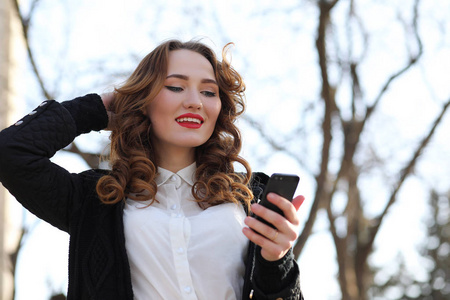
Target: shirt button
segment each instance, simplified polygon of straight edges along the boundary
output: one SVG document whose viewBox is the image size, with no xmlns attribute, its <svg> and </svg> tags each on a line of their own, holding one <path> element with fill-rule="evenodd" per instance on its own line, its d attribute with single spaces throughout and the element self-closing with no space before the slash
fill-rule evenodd
<svg viewBox="0 0 450 300">
<path fill-rule="evenodd" d="M 44 106 L 48 103 L 44 101 L 45 102 L 43 102 L 38 106 L 40 107 Z"/>
<path fill-rule="evenodd" d="M 172 181 L 176 181 L 177 179 L 174 174 L 170 179 Z"/>
<path fill-rule="evenodd" d="M 177 249 L 177 253 L 182 254 L 183 254 L 184 250 L 181 246 L 180 248 Z"/>
<path fill-rule="evenodd" d="M 37 111 L 33 111 L 29 113 L 30 116 L 36 114 Z"/>
<path fill-rule="evenodd" d="M 177 209 L 177 205 L 175 204 L 174 204 L 170 207 L 172 211 L 173 210 L 176 210 Z"/>
<path fill-rule="evenodd" d="M 22 120 L 21 120 L 17 122 L 13 125 L 18 126 L 20 125 L 24 122 Z"/>
<path fill-rule="evenodd" d="M 191 291 L 191 287 L 190 286 L 186 286 L 184 289 L 184 290 L 188 295 Z"/>
</svg>

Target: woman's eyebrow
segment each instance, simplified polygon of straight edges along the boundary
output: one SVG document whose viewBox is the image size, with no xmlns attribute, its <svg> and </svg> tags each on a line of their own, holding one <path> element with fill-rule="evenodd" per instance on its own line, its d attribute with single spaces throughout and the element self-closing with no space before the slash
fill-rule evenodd
<svg viewBox="0 0 450 300">
<path fill-rule="evenodd" d="M 179 74 L 170 74 L 172 75 L 168 75 L 166 78 L 166 79 L 171 78 L 178 78 L 183 80 L 187 80 L 186 81 L 190 78 L 188 76 Z"/>
<path fill-rule="evenodd" d="M 218 86 L 218 84 L 215 80 L 211 79 L 204 79 L 200 82 L 205 83 L 210 83 L 214 84 Z"/>
<path fill-rule="evenodd" d="M 185 75 L 179 74 L 171 74 L 166 77 L 166 79 L 171 78 L 176 78 L 184 80 L 189 80 L 189 77 Z M 206 78 L 201 80 L 202 83 L 211 83 L 217 85 L 219 84 L 215 81 L 216 80 Z"/>
</svg>

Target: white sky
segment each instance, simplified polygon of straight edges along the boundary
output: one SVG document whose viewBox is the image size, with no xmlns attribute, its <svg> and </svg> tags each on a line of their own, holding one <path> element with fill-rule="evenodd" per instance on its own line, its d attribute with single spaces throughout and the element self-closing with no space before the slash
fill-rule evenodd
<svg viewBox="0 0 450 300">
<path fill-rule="evenodd" d="M 321 141 L 315 136 L 320 108 L 314 108 L 309 115 L 298 115 L 304 107 L 318 98 L 320 82 L 316 66 L 317 58 L 314 48 L 317 11 L 310 1 L 279 1 L 272 7 L 273 1 L 189 1 L 153 1 L 148 3 L 137 0 L 84 0 L 68 1 L 63 5 L 54 1 L 41 1 L 33 25 L 41 31 L 32 31 L 32 44 L 39 52 L 37 56 L 45 76 L 53 83 L 63 78 L 56 93 L 59 100 L 69 99 L 84 93 L 108 90 L 112 84 L 120 83 L 117 77 L 105 77 L 110 70 L 129 71 L 136 65 L 129 53 L 142 57 L 158 43 L 169 38 L 188 39 L 204 35 L 218 52 L 226 42 L 232 41 L 236 44 L 233 54 L 233 65 L 245 78 L 247 85 L 247 114 L 269 125 L 266 130 L 279 138 L 279 132 L 288 132 L 299 122 L 305 123 L 307 130 L 311 130 L 307 140 L 297 142 L 295 151 L 301 152 L 306 166 L 316 172 L 317 151 Z M 450 97 L 450 87 L 446 73 L 450 68 L 450 2 L 446 0 L 434 1 L 423 1 L 421 34 L 426 44 L 423 60 L 410 74 L 392 87 L 380 109 L 381 113 L 371 120 L 369 141 L 384 159 L 393 159 L 388 168 L 398 169 L 403 161 L 409 158 L 412 147 L 421 135 L 426 132 L 442 103 Z M 376 242 L 377 251 L 370 260 L 380 266 L 387 266 L 396 261 L 398 253 L 406 255 L 409 269 L 420 275 L 422 268 L 414 250 L 423 239 L 424 233 L 423 219 L 426 212 L 427 187 L 433 186 L 441 190 L 448 189 L 450 161 L 447 157 L 450 149 L 447 139 L 450 127 L 448 115 L 416 170 L 421 180 L 410 178 L 403 188 L 397 204 L 393 206 Z M 33 299 L 48 300 L 50 282 L 54 289 L 64 291 L 67 283 L 67 235 L 40 221 L 28 239 L 19 261 L 17 300 Z M 360 69 L 363 73 L 362 82 L 369 100 L 374 98 L 386 76 L 404 62 L 404 41 L 400 38 L 403 28 L 393 25 L 401 17 L 408 20 L 411 16 L 406 9 L 401 16 L 390 10 L 391 2 L 386 0 L 373 6 L 372 1 L 364 0 L 357 8 L 371 33 L 369 59 Z M 306 299 L 339 299 L 339 289 L 334 277 L 337 271 L 333 244 L 327 232 L 328 223 L 325 215 L 319 214 L 314 231 L 300 260 L 302 286 Z M 314 193 L 314 182 L 311 174 L 291 158 L 281 154 L 267 154 L 265 164 L 260 160 L 270 149 L 266 146 L 258 144 L 259 136 L 242 121 L 245 144 L 243 154 L 255 169 L 269 173 L 278 172 L 297 173 L 302 177 L 299 191 L 308 198 L 298 215 L 306 219 Z M 361 181 L 369 200 L 366 204 L 374 214 L 382 208 L 389 190 L 377 174 Z M 75 173 L 87 168 L 83 162 L 67 154 L 58 154 L 53 160 Z M 34 83 L 28 78 L 28 88 L 25 93 L 30 109 L 41 101 Z M 79 138 L 82 146 L 88 148 L 98 142 L 98 135 Z M 342 1 L 336 21 L 343 23 L 347 2 Z M 105 76 L 91 66 L 101 60 Z M 395 5 L 409 7 L 410 0 L 397 1 Z M 343 99 L 349 93 L 344 87 L 337 95 Z M 37 221 L 28 214 L 27 223 Z M 359 54 L 360 48 L 355 47 L 355 55 Z M 179 13 L 185 12 L 196 19 Z"/>
</svg>

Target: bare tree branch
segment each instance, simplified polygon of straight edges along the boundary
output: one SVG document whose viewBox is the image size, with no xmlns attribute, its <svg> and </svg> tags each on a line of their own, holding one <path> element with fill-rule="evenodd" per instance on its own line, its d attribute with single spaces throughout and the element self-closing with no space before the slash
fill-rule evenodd
<svg viewBox="0 0 450 300">
<path fill-rule="evenodd" d="M 37 5 L 40 0 L 34 0 L 31 4 L 29 15 L 25 17 L 22 13 L 19 5 L 18 0 L 13 0 L 15 9 L 19 19 L 22 26 L 22 31 L 27 50 L 28 56 L 33 69 L 35 76 L 38 81 L 40 88 L 43 94 L 46 99 L 54 99 L 54 96 L 50 93 L 46 87 L 42 76 L 37 66 L 29 40 L 29 27 Z M 69 147 L 64 150 L 80 155 L 81 158 L 85 160 L 89 167 L 94 168 L 98 168 L 99 164 L 99 159 L 98 154 L 86 153 L 81 151 L 77 146 L 74 141 Z"/>
<path fill-rule="evenodd" d="M 410 58 L 408 63 L 402 68 L 390 76 L 385 83 L 375 98 L 373 104 L 366 109 L 366 114 L 365 118 L 363 122 L 365 123 L 369 119 L 373 112 L 380 102 L 386 92 L 393 82 L 418 62 L 423 53 L 423 44 L 418 32 L 418 27 L 417 23 L 419 16 L 418 12 L 418 8 L 421 0 L 415 0 L 413 11 L 413 27 L 414 37 L 418 46 L 418 53 L 414 56 Z"/>
<path fill-rule="evenodd" d="M 322 82 L 322 89 L 321 96 L 325 104 L 324 117 L 322 123 L 323 143 L 322 145 L 320 170 L 318 176 L 316 176 L 316 183 L 315 197 L 308 218 L 293 250 L 294 254 L 297 258 L 304 248 L 307 240 L 310 235 L 317 216 L 317 213 L 323 201 L 328 197 L 326 194 L 326 186 L 328 182 L 328 167 L 332 137 L 331 122 L 333 114 L 338 111 L 335 101 L 335 88 L 331 87 L 328 77 L 328 67 L 326 47 L 326 32 L 330 19 L 330 11 L 337 2 L 335 0 L 331 5 L 324 1 L 320 1 L 319 6 L 320 12 L 319 23 L 317 31 L 316 48 L 318 53 Z"/>
<path fill-rule="evenodd" d="M 19 234 L 19 237 L 13 251 L 9 254 L 9 258 L 11 263 L 11 269 L 10 269 L 12 276 L 13 280 L 12 287 L 12 291 L 11 300 L 15 300 L 16 290 L 16 280 L 17 260 L 20 252 L 25 242 L 26 238 L 30 233 L 37 225 L 40 221 L 40 220 L 35 221 L 32 225 L 27 227 L 24 225 L 21 226 Z"/>
<path fill-rule="evenodd" d="M 30 45 L 28 33 L 29 31 L 29 27 L 34 11 L 39 0 L 33 1 L 31 8 L 30 13 L 28 17 L 24 17 L 21 12 L 18 0 L 14 0 L 13 2 L 17 14 L 20 21 L 25 42 L 29 59 L 35 75 L 40 87 L 43 94 L 46 99 L 53 99 L 52 95 L 47 89 L 35 61 L 33 52 Z"/>
<path fill-rule="evenodd" d="M 350 298 L 347 288 L 348 284 L 346 273 L 348 260 L 347 261 L 346 244 L 346 238 L 342 238 L 338 236 L 336 225 L 336 218 L 333 214 L 331 207 L 331 202 L 330 200 L 326 209 L 327 214 L 330 221 L 330 232 L 333 238 L 335 245 L 337 258 L 338 270 L 338 279 L 341 290 L 342 296 L 342 300 L 346 300 Z"/>
<path fill-rule="evenodd" d="M 436 120 L 428 135 L 423 140 L 417 148 L 413 157 L 401 173 L 400 179 L 397 183 L 383 212 L 376 220 L 375 224 L 370 229 L 370 233 L 365 243 L 360 249 L 358 254 L 361 260 L 365 261 L 372 250 L 373 243 L 381 225 L 382 221 L 386 215 L 390 207 L 396 200 L 398 191 L 403 184 L 406 178 L 411 174 L 419 156 L 428 144 L 429 141 L 433 135 L 436 128 L 441 121 L 449 104 L 450 100 L 444 106 L 440 115 Z M 421 0 L 415 0 L 413 11 L 413 22 L 414 34 L 418 47 L 418 52 L 416 56 L 410 59 L 410 62 L 403 68 L 389 78 L 377 97 L 373 105 L 367 109 L 366 117 L 361 123 L 359 134 L 360 135 L 366 122 L 378 104 L 388 88 L 393 81 L 404 73 L 416 63 L 422 55 L 423 51 L 423 47 L 421 39 L 418 33 L 417 23 L 418 17 L 418 7 Z"/>
<path fill-rule="evenodd" d="M 418 33 L 417 25 L 418 13 L 418 7 L 420 0 L 416 0 L 414 7 L 413 25 L 415 34 L 415 38 L 419 48 L 418 54 L 413 58 L 410 61 L 407 65 L 393 75 L 391 75 L 378 95 L 375 102 L 371 107 L 367 109 L 366 116 L 362 121 L 358 121 L 354 118 L 353 120 L 347 122 L 343 122 L 344 138 L 345 138 L 344 145 L 344 154 L 340 165 L 341 167 L 335 180 L 330 195 L 330 199 L 332 198 L 337 188 L 337 185 L 341 179 L 345 176 L 356 152 L 357 146 L 358 144 L 365 125 L 378 104 L 380 102 L 391 83 L 403 74 L 417 62 L 423 53 L 423 49 L 422 42 Z M 352 72 L 352 76 L 355 80 L 359 79 L 355 68 Z"/>
<path fill-rule="evenodd" d="M 333 9 L 335 5 L 340 1 L 338 0 L 333 0 L 332 2 L 328 4 L 329 6 L 329 10 Z"/>
<path fill-rule="evenodd" d="M 308 168 L 305 163 L 297 153 L 290 150 L 289 146 L 284 145 L 269 135 L 263 127 L 260 122 L 251 117 L 247 114 L 240 117 L 245 121 L 255 130 L 259 133 L 259 134 L 268 144 L 275 151 L 284 153 L 297 161 L 299 165 L 307 169 Z"/>
<path fill-rule="evenodd" d="M 370 240 L 367 246 L 372 246 L 383 220 L 386 216 L 390 208 L 395 202 L 397 198 L 397 194 L 408 176 L 412 174 L 414 168 L 418 161 L 420 156 L 429 143 L 435 132 L 435 131 L 441 122 L 447 110 L 450 105 L 450 98 L 443 106 L 441 112 L 438 116 L 433 123 L 433 125 L 428 133 L 422 140 L 415 151 L 412 157 L 403 169 L 400 174 L 400 179 L 396 184 L 390 196 L 389 200 L 382 213 L 376 219 L 375 227 L 371 228 L 371 233 Z"/>
</svg>

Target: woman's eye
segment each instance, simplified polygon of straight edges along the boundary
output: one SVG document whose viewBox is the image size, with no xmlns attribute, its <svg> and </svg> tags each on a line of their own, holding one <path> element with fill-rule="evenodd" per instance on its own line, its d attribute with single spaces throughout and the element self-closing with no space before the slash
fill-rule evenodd
<svg viewBox="0 0 450 300">
<path fill-rule="evenodd" d="M 175 92 L 180 92 L 184 90 L 180 87 L 170 86 L 164 86 L 169 90 Z"/>
<path fill-rule="evenodd" d="M 207 91 L 203 91 L 201 92 L 204 96 L 209 97 L 215 97 L 216 95 L 216 93 L 215 92 Z"/>
</svg>

